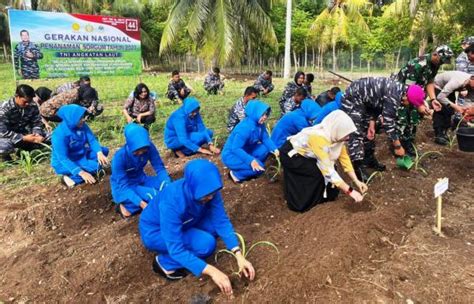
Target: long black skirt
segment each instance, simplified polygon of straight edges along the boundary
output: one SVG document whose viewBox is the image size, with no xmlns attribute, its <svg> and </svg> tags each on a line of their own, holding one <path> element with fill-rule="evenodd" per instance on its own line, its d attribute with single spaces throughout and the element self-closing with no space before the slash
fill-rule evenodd
<svg viewBox="0 0 474 304">
<path fill-rule="evenodd" d="M 317 165 L 317 159 L 307 158 L 297 154 L 290 158 L 288 154 L 294 147 L 287 140 L 280 150 L 280 158 L 284 174 L 284 188 L 285 198 L 289 209 L 299 212 L 304 212 L 321 203 L 335 200 L 339 193 L 339 189 L 330 183 L 325 185 L 324 177 Z"/>
</svg>

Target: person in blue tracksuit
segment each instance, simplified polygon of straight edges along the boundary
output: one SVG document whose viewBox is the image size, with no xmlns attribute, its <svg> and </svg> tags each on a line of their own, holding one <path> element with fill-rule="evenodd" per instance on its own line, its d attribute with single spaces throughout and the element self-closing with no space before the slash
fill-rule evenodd
<svg viewBox="0 0 474 304">
<path fill-rule="evenodd" d="M 342 106 L 342 102 L 343 96 L 342 92 L 338 92 L 337 94 L 336 92 L 335 98 L 334 100 L 324 105 L 319 112 L 315 121 L 314 120 L 314 124 L 318 124 L 322 122 L 322 120 L 332 112 L 341 108 Z"/>
<path fill-rule="evenodd" d="M 178 280 L 186 276 L 185 268 L 196 276 L 209 275 L 222 291 L 228 295 L 232 293 L 232 288 L 228 277 L 215 267 L 206 263 L 205 259 L 214 253 L 216 246 L 216 236 L 220 237 L 228 249 L 236 255 L 238 266 L 249 279 L 253 280 L 255 271 L 251 263 L 246 260 L 241 253 L 234 229 L 226 212 L 220 191 L 224 185 L 217 167 L 208 160 L 201 159 L 196 159 L 189 162 L 184 169 L 184 177 L 175 181 L 165 188 L 148 206 L 141 214 L 139 222 L 139 231 L 143 245 L 149 250 L 158 253 L 153 260 L 153 271 L 170 280 Z"/>
<path fill-rule="evenodd" d="M 183 101 L 183 105 L 181 107 L 171 114 L 165 126 L 164 139 L 167 148 L 172 150 L 177 157 L 183 157 L 199 153 L 210 155 L 221 153 L 219 149 L 212 144 L 213 131 L 206 128 L 200 114 L 200 105 L 198 100 L 194 97 L 188 97 Z M 208 150 L 202 146 L 208 144 Z"/>
<path fill-rule="evenodd" d="M 164 165 L 157 149 L 150 139 L 148 131 L 140 125 L 131 123 L 126 126 L 124 131 L 126 144 L 115 153 L 112 162 L 112 174 L 110 180 L 113 200 L 117 205 L 116 210 L 125 218 L 137 213 L 144 209 L 147 205 L 165 186 L 172 181 Z M 144 168 L 149 161 L 155 172 L 156 176 L 147 176 L 144 171 Z"/>
<path fill-rule="evenodd" d="M 51 164 L 54 170 L 57 174 L 62 175 L 62 182 L 71 189 L 74 186 L 85 182 L 91 184 L 97 182 L 94 176 L 104 166 L 110 164 L 107 156 L 109 152 L 108 148 L 102 147 L 85 121 L 87 109 L 78 105 L 72 104 L 61 107 L 57 113 L 58 117 L 63 120 L 53 132 L 52 139 L 52 153 Z"/>
<path fill-rule="evenodd" d="M 295 110 L 284 115 L 277 123 L 273 129 L 272 132 L 271 138 L 275 145 L 279 148 L 285 143 L 288 137 L 296 134 L 304 128 L 312 126 L 321 108 L 314 100 L 308 98 L 303 100 L 299 108 L 295 109 Z"/>
<path fill-rule="evenodd" d="M 246 180 L 257 177 L 265 171 L 264 167 L 264 163 L 270 152 L 273 153 L 278 157 L 279 153 L 277 148 L 269 136 L 266 127 L 265 122 L 271 112 L 271 108 L 264 103 L 258 100 L 253 100 L 248 103 L 245 108 L 245 113 L 246 117 L 233 129 L 223 149 L 222 158 L 223 163 L 231 170 L 229 174 L 233 181 L 237 183 Z"/>
</svg>

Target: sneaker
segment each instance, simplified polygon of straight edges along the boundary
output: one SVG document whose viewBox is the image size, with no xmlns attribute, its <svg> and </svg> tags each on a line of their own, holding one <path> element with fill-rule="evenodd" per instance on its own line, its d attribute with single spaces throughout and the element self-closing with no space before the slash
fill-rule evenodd
<svg viewBox="0 0 474 304">
<path fill-rule="evenodd" d="M 69 188 L 73 188 L 75 185 L 76 184 L 74 180 L 72 180 L 69 176 L 63 175 L 61 180 L 63 184 Z"/>
<path fill-rule="evenodd" d="M 155 273 L 163 277 L 168 280 L 172 281 L 176 281 L 182 279 L 187 276 L 187 274 L 184 269 L 178 269 L 176 270 L 172 273 L 166 273 L 162 266 L 160 264 L 158 260 L 158 254 L 153 260 L 152 268 Z"/>
<path fill-rule="evenodd" d="M 435 137 L 434 142 L 437 144 L 445 146 L 448 145 L 449 141 L 447 134 L 447 130 L 439 129 L 435 129 Z"/>
</svg>

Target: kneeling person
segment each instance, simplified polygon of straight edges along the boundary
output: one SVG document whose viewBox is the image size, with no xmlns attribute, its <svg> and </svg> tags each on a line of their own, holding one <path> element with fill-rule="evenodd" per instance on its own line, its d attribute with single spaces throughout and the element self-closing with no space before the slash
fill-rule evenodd
<svg viewBox="0 0 474 304">
<path fill-rule="evenodd" d="M 281 149 L 281 163 L 284 170 L 285 196 L 288 206 L 291 210 L 302 212 L 309 210 L 317 204 L 335 200 L 341 190 L 358 202 L 362 201 L 363 197 L 358 191 L 354 190 L 340 177 L 335 168 L 335 162 L 339 161 L 345 171 L 354 182 L 362 193 L 367 190 L 367 186 L 357 178 L 346 148 L 346 143 L 349 139 L 349 135 L 357 130 L 351 118 L 341 110 L 336 110 L 328 115 L 321 123 L 315 126 L 306 128 L 288 140 Z"/>
<path fill-rule="evenodd" d="M 246 180 L 257 177 L 265 171 L 264 167 L 264 163 L 269 154 L 274 153 L 277 157 L 279 153 L 277 148 L 269 136 L 266 127 L 265 122 L 270 114 L 271 108 L 264 103 L 258 100 L 254 100 L 249 102 L 245 108 L 246 118 L 239 123 L 232 131 L 223 149 L 222 158 L 223 163 L 231 170 L 229 174 L 233 181 L 237 183 Z"/>
<path fill-rule="evenodd" d="M 185 268 L 196 276 L 209 275 L 213 280 L 226 295 L 232 294 L 232 288 L 229 277 L 215 267 L 206 263 L 205 259 L 214 253 L 216 246 L 216 237 L 220 237 L 224 242 L 227 248 L 235 254 L 239 267 L 247 278 L 253 280 L 255 276 L 255 271 L 251 263 L 247 261 L 241 253 L 234 229 L 225 210 L 220 190 L 224 187 L 217 167 L 209 161 L 201 159 L 196 159 L 188 163 L 184 169 L 184 177 L 172 183 L 161 192 L 157 199 L 152 200 L 140 217 L 139 228 L 141 239 L 145 247 L 150 251 L 157 252 L 157 256 L 153 260 L 153 271 L 170 280 L 178 280 L 186 276 Z"/>
<path fill-rule="evenodd" d="M 38 107 L 33 100 L 35 96 L 35 91 L 31 86 L 23 84 L 18 86 L 14 97 L 9 100 L 4 102 L 0 107 L 0 155 L 4 161 L 8 161 L 12 160 L 10 154 L 14 152 L 16 148 L 29 151 L 41 148 L 43 144 L 49 143 L 50 133 L 46 132 L 45 127 L 40 116 Z"/>
<path fill-rule="evenodd" d="M 108 165 L 109 161 L 107 157 L 109 149 L 101 146 L 89 127 L 85 122 L 85 117 L 87 112 L 85 108 L 77 105 L 65 105 L 58 110 L 57 115 L 62 121 L 53 132 L 52 137 L 52 155 L 51 164 L 56 173 L 63 176 L 62 179 L 63 183 L 69 187 L 86 182 L 92 184 L 96 182 L 94 175 L 104 166 Z"/>
<path fill-rule="evenodd" d="M 148 132 L 144 127 L 133 123 L 127 125 L 124 131 L 126 140 L 126 144 L 120 149 L 115 154 L 112 161 L 112 175 L 110 179 L 113 200 L 117 205 L 117 211 L 121 213 L 123 217 L 127 217 L 137 213 L 144 209 L 147 205 L 171 180 L 165 167 L 161 159 L 157 149 L 150 139 Z M 148 162 L 150 162 L 157 176 L 147 176 L 144 169 Z"/>
<path fill-rule="evenodd" d="M 181 107 L 171 114 L 165 126 L 164 139 L 166 146 L 174 152 L 177 157 L 184 157 L 199 153 L 211 155 L 220 153 L 220 149 L 213 146 L 212 139 L 213 134 L 212 130 L 206 128 L 200 114 L 200 105 L 198 100 L 193 97 L 185 98 L 183 105 Z M 202 146 L 207 144 L 209 149 L 204 148 Z"/>
</svg>

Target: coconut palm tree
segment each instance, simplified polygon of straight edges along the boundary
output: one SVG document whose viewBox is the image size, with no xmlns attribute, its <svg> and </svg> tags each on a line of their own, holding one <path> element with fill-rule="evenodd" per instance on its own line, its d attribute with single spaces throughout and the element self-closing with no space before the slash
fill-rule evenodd
<svg viewBox="0 0 474 304">
<path fill-rule="evenodd" d="M 175 41 L 180 28 L 186 26 L 187 31 L 192 39 L 196 44 L 202 56 L 209 61 L 213 60 L 217 63 L 222 64 L 229 61 L 236 62 L 241 58 L 248 42 L 257 36 L 255 43 L 268 43 L 276 46 L 277 40 L 268 13 L 274 1 L 268 0 L 157 0 L 158 3 L 172 5 L 163 33 L 160 46 L 160 54 L 166 53 Z"/>
<path fill-rule="evenodd" d="M 312 25 L 310 31 L 312 36 L 316 36 L 315 42 L 316 41 L 324 46 L 319 46 L 324 48 L 329 45 L 332 47 L 333 67 L 336 71 L 337 65 L 336 46 L 338 42 L 349 43 L 349 27 L 353 30 L 356 28 L 361 31 L 369 31 L 369 28 L 362 14 L 364 11 L 371 12 L 372 4 L 369 0 L 330 0 L 327 8 L 321 12 L 321 14 L 317 16 Z"/>
<path fill-rule="evenodd" d="M 448 0 L 396 0 L 385 9 L 383 16 L 395 18 L 399 16 L 405 16 L 409 15 L 412 19 L 412 25 L 409 33 L 411 41 L 419 41 L 419 54 L 420 56 L 424 54 L 429 40 L 431 37 L 435 45 L 440 40 L 436 38 L 438 34 L 434 29 L 439 29 L 443 28 L 435 26 L 449 23 L 449 17 L 450 15 L 447 9 Z M 453 27 L 451 30 L 455 30 Z"/>
</svg>

